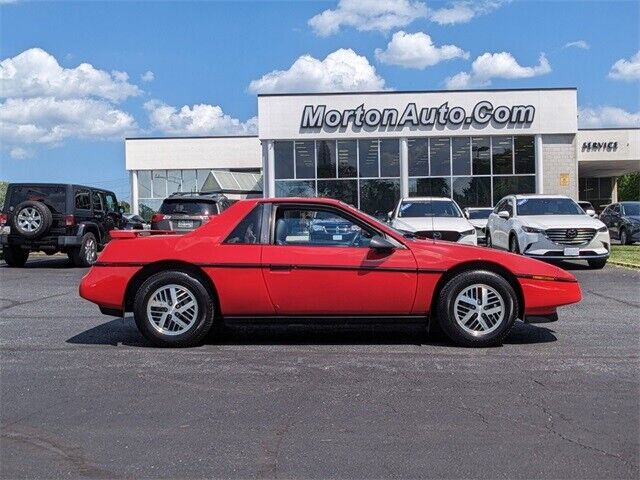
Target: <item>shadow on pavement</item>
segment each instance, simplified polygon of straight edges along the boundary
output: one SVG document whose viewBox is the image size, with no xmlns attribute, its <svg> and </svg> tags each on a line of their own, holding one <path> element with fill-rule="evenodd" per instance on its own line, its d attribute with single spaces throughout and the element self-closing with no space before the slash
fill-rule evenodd
<svg viewBox="0 0 640 480">
<path fill-rule="evenodd" d="M 301 325 L 266 325 L 262 326 L 224 326 L 208 337 L 205 343 L 211 345 L 414 345 L 418 346 L 425 345 L 440 346 L 457 348 L 440 334 L 428 335 L 422 325 L 347 325 L 343 326 Z M 69 338 L 66 342 L 71 344 L 124 346 L 152 347 L 140 334 L 131 318 L 112 320 L 87 330 Z M 516 322 L 504 344 L 533 344 L 553 342 L 557 340 L 553 330 L 543 326 Z"/>
<path fill-rule="evenodd" d="M 18 271 L 22 269 L 37 269 L 41 268 L 62 269 L 72 269 L 79 268 L 74 266 L 67 256 L 62 256 L 58 255 L 52 256 L 39 255 L 37 256 L 30 257 L 26 264 L 22 267 L 11 269 Z M 0 263 L 0 267 L 10 269 L 3 260 Z"/>
</svg>

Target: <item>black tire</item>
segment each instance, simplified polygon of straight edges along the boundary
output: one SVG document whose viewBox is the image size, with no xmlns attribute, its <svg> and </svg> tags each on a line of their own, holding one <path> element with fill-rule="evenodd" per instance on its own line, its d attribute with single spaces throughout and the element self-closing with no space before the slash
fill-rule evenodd
<svg viewBox="0 0 640 480">
<path fill-rule="evenodd" d="M 486 232 L 485 241 L 487 248 L 493 248 L 491 236 L 489 231 L 487 230 Z"/>
<path fill-rule="evenodd" d="M 481 270 L 475 270 L 460 273 L 448 281 L 440 293 L 437 308 L 437 316 L 442 330 L 449 339 L 458 345 L 466 347 L 487 347 L 501 345 L 504 339 L 510 331 L 516 319 L 519 309 L 518 298 L 511 284 L 503 277 L 493 272 Z M 467 288 L 474 285 L 485 285 L 491 287 L 502 300 L 504 307 L 503 317 L 494 329 L 485 334 L 474 334 L 464 329 L 456 320 L 454 309 L 456 298 Z"/>
<path fill-rule="evenodd" d="M 513 232 L 510 236 L 509 241 L 509 251 L 516 254 L 520 254 L 520 248 L 519 243 L 517 237 Z"/>
<path fill-rule="evenodd" d="M 28 200 L 17 205 L 11 219 L 12 226 L 15 232 L 27 238 L 34 239 L 43 236 L 50 229 L 53 220 L 51 211 L 43 202 Z M 28 212 L 35 214 L 37 218 L 33 219 L 33 222 L 37 222 L 37 227 L 31 230 L 19 221 L 21 213 L 28 214 Z M 29 224 L 34 226 L 34 223 Z"/>
<path fill-rule="evenodd" d="M 184 272 L 176 271 L 167 271 L 157 273 L 148 278 L 137 291 L 134 303 L 134 314 L 136 325 L 144 337 L 156 346 L 169 347 L 187 347 L 200 345 L 211 329 L 214 323 L 215 309 L 213 296 L 200 280 Z M 194 297 L 198 308 L 196 317 L 185 332 L 172 335 L 163 333 L 147 314 L 147 306 L 153 295 L 161 288 L 170 285 L 175 285 L 187 289 Z"/>
<path fill-rule="evenodd" d="M 80 267 L 88 267 L 94 264 L 97 260 L 98 243 L 94 234 L 89 232 L 83 235 L 81 245 L 70 250 L 67 253 L 75 266 Z"/>
<path fill-rule="evenodd" d="M 22 249 L 18 247 L 12 247 L 8 246 L 3 248 L 3 254 L 4 260 L 9 267 L 23 267 L 25 264 L 29 256 L 30 251 Z"/>
<path fill-rule="evenodd" d="M 607 259 L 594 259 L 592 260 L 588 260 L 588 264 L 591 269 L 603 269 L 607 262 Z"/>
<path fill-rule="evenodd" d="M 632 243 L 629 240 L 627 230 L 624 228 L 622 228 L 619 233 L 619 239 L 621 244 L 624 245 L 628 245 Z"/>
</svg>

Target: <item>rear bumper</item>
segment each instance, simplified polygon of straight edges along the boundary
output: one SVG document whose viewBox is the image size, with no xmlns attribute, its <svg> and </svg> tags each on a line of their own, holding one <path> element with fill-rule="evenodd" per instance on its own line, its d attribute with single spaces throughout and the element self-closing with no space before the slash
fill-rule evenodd
<svg viewBox="0 0 640 480">
<path fill-rule="evenodd" d="M 51 249 L 80 246 L 82 242 L 82 237 L 69 235 L 67 236 L 55 236 L 32 239 L 26 238 L 18 235 L 2 234 L 0 237 L 0 246 L 15 246 L 27 249 L 39 250 L 40 249 Z"/>
</svg>

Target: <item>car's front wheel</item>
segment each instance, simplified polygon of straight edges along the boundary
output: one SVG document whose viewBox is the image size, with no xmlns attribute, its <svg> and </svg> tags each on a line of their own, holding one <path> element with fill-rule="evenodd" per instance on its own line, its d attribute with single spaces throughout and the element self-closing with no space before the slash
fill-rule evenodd
<svg viewBox="0 0 640 480">
<path fill-rule="evenodd" d="M 505 278 L 493 272 L 480 270 L 463 272 L 457 275 L 447 282 L 440 294 L 437 311 L 438 321 L 443 332 L 456 344 L 468 347 L 484 347 L 500 345 L 511 329 L 516 319 L 518 310 L 518 299 L 512 286 Z"/>
<path fill-rule="evenodd" d="M 627 245 L 631 243 L 629 240 L 626 228 L 622 228 L 620 231 L 619 235 L 620 243 L 623 245 Z"/>
<path fill-rule="evenodd" d="M 146 339 L 158 346 L 175 347 L 186 347 L 200 344 L 212 327 L 214 320 L 214 305 L 212 296 L 209 291 L 200 280 L 184 272 L 172 271 L 168 271 L 155 274 L 148 278 L 142 285 L 136 295 L 134 305 L 134 314 L 137 327 Z"/>
<path fill-rule="evenodd" d="M 517 236 L 514 234 L 512 234 L 509 241 L 509 251 L 513 253 L 519 254 L 520 252 L 520 248 Z"/>
<path fill-rule="evenodd" d="M 490 232 L 487 228 L 485 240 L 486 245 L 488 248 L 492 248 L 492 241 Z"/>
</svg>

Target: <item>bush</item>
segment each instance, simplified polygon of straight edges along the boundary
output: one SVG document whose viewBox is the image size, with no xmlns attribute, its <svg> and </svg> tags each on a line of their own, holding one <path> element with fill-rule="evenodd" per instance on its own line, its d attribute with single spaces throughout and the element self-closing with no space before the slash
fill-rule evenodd
<svg viewBox="0 0 640 480">
<path fill-rule="evenodd" d="M 617 186 L 618 190 L 618 201 L 640 201 L 640 172 L 634 172 L 622 176 L 618 178 Z"/>
</svg>

